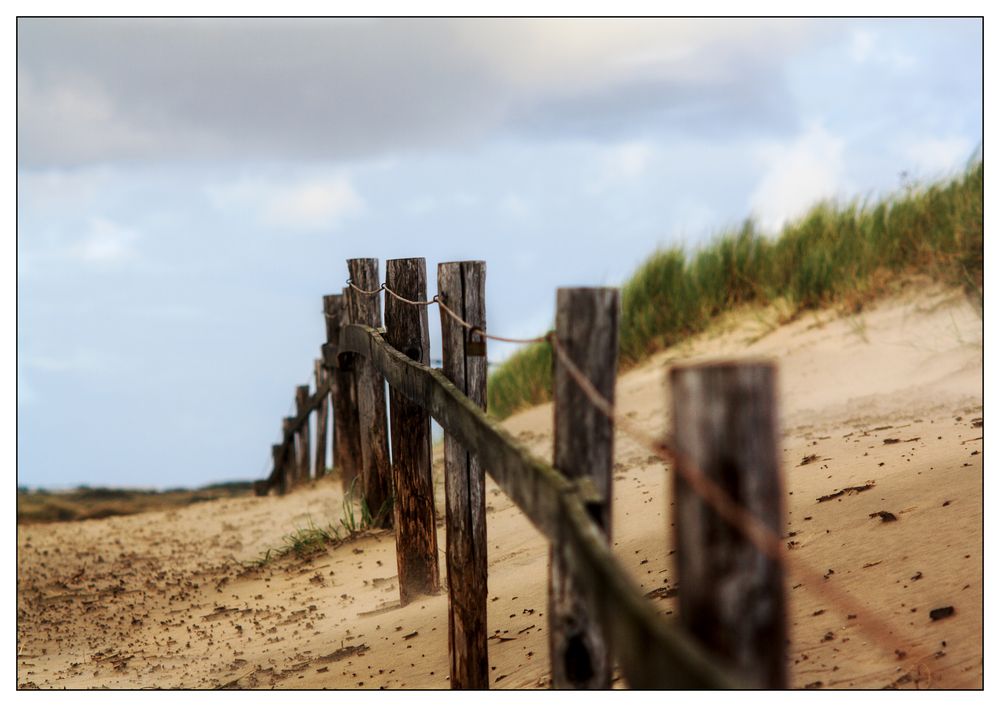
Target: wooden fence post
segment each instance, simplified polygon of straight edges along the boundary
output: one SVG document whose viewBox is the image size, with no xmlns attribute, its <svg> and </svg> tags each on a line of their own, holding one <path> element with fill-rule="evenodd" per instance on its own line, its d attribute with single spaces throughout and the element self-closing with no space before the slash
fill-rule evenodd
<svg viewBox="0 0 1000 707">
<path fill-rule="evenodd" d="M 389 402 L 394 494 L 394 520 L 400 600 L 403 605 L 418 594 L 433 594 L 439 590 L 438 550 L 432 473 L 430 416 L 425 409 L 390 387 Z M 427 308 L 402 302 L 387 293 L 385 305 L 386 342 L 413 360 L 429 365 L 429 337 Z M 388 260 L 386 266 L 386 286 L 409 300 L 422 301 L 427 300 L 426 267 L 424 258 Z"/>
<path fill-rule="evenodd" d="M 729 525 L 695 493 L 679 472 L 674 474 L 676 566 L 679 589 L 679 618 L 683 625 L 711 651 L 732 663 L 749 685 L 770 689 L 786 688 L 786 619 L 784 584 L 780 565 L 757 550 L 747 537 Z M 702 474 L 723 488 L 733 499 L 780 536 L 784 520 L 782 485 L 779 466 L 774 365 L 757 362 L 709 364 L 673 368 L 670 376 L 673 405 L 674 443 L 687 473 Z"/>
<path fill-rule="evenodd" d="M 298 440 L 298 456 L 296 466 L 296 485 L 308 481 L 310 477 L 310 439 L 309 420 L 307 415 L 295 433 Z M 297 417 L 301 416 L 306 410 L 307 402 L 309 398 L 309 385 L 296 386 L 295 400 Z"/>
<path fill-rule="evenodd" d="M 355 366 L 361 440 L 361 477 L 364 490 L 364 499 L 377 527 L 390 528 L 393 519 L 392 504 L 391 472 L 389 453 L 384 379 L 367 358 L 359 357 Z M 381 324 L 381 305 L 380 294 L 363 294 L 352 288 L 349 292 L 351 322 L 379 328 Z M 362 290 L 371 291 L 379 288 L 377 259 L 348 259 L 349 274 L 353 284 Z"/>
<path fill-rule="evenodd" d="M 554 467 L 570 480 L 590 480 L 597 500 L 588 504 L 589 513 L 610 541 L 614 424 L 586 395 L 559 356 L 553 355 L 554 434 Z M 560 543 L 550 546 L 549 643 L 553 687 L 575 689 L 610 689 L 612 662 L 609 645 L 610 633 L 595 616 L 590 616 L 561 551 Z M 557 291 L 556 335 L 567 356 L 605 399 L 613 403 L 617 365 L 618 343 L 619 291 L 613 288 L 564 288 Z"/>
<path fill-rule="evenodd" d="M 331 394 L 333 410 L 333 462 L 341 477 L 344 496 L 353 493 L 353 486 L 359 472 L 362 455 L 361 451 L 360 430 L 354 364 L 347 365 L 345 358 L 338 357 L 336 361 L 327 361 L 331 377 Z M 349 322 L 349 288 L 344 288 L 341 295 L 328 295 L 323 297 L 326 323 L 327 347 L 338 348 L 341 328 Z"/>
<path fill-rule="evenodd" d="M 297 450 L 297 436 L 293 432 L 294 417 L 285 417 L 282 421 L 283 442 L 286 438 L 288 442 L 282 464 L 282 494 L 287 493 L 294 487 L 297 477 L 297 463 L 298 459 Z"/>
<path fill-rule="evenodd" d="M 284 474 L 283 461 L 281 457 L 282 443 L 276 445 L 272 445 L 271 452 L 273 470 L 272 475 L 275 485 L 278 490 L 279 495 L 283 495 L 286 491 L 285 484 L 286 480 Z"/>
<path fill-rule="evenodd" d="M 329 409 L 329 394 L 326 394 L 320 403 L 317 414 L 314 475 L 315 480 L 323 477 L 326 473 L 327 467 L 326 463 L 328 444 L 327 428 Z M 314 372 L 316 383 L 316 390 L 320 392 L 328 379 L 322 360 L 318 359 L 314 363 Z"/>
<path fill-rule="evenodd" d="M 485 506 L 485 472 L 477 459 L 446 432 L 444 442 L 444 458 L 446 497 L 446 554 L 449 603 L 449 626 L 450 680 L 452 688 L 485 689 L 489 688 L 489 673 L 487 637 L 487 552 Z M 473 402 L 486 410 L 487 359 L 485 353 L 485 340 L 480 339 L 483 349 L 480 355 L 467 355 L 466 348 L 470 332 L 451 318 L 443 308 L 439 308 L 441 318 L 443 371 L 446 377 Z M 470 324 L 485 330 L 485 287 L 486 265 L 482 260 L 438 264 L 438 291 L 440 300 Z"/>
</svg>

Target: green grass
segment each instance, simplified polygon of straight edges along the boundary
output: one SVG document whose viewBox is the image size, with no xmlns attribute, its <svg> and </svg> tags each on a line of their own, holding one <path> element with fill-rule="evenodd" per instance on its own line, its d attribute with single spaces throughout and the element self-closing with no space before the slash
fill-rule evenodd
<svg viewBox="0 0 1000 707">
<path fill-rule="evenodd" d="M 620 361 L 622 369 L 634 366 L 653 354 L 705 329 L 717 316 L 740 306 L 788 300 L 794 313 L 842 302 L 856 310 L 901 275 L 921 273 L 948 284 L 961 285 L 982 306 L 983 262 L 983 163 L 980 159 L 957 177 L 924 186 L 909 185 L 901 192 L 878 201 L 821 202 L 776 235 L 762 233 L 752 220 L 717 236 L 712 243 L 690 254 L 678 247 L 656 250 L 623 285 L 620 330 Z M 489 377 L 488 406 L 491 414 L 502 419 L 520 409 L 544 402 L 551 398 L 552 353 L 548 343 L 530 345 L 516 352 Z"/>
<path fill-rule="evenodd" d="M 230 482 L 193 489 L 174 488 L 162 491 L 81 486 L 70 490 L 51 491 L 43 489 L 32 490 L 25 487 L 17 487 L 17 522 L 22 524 L 97 519 L 146 512 L 178 509 L 193 503 L 218 499 L 244 497 L 251 493 L 251 482 Z"/>
<path fill-rule="evenodd" d="M 372 515 L 363 496 L 356 497 L 356 478 L 342 501 L 342 515 L 337 524 L 332 522 L 318 527 L 310 516 L 306 527 L 298 528 L 283 537 L 281 546 L 266 549 L 257 559 L 246 563 L 250 567 L 262 567 L 274 560 L 290 556 L 302 559 L 311 557 L 329 547 L 335 547 L 354 538 L 365 531 L 376 527 L 378 516 Z M 388 500 L 381 512 L 387 512 Z"/>
</svg>

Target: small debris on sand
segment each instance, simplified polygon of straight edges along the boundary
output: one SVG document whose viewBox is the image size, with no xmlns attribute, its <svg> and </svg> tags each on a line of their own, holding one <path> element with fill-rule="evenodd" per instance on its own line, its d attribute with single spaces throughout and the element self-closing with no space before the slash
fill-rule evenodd
<svg viewBox="0 0 1000 707">
<path fill-rule="evenodd" d="M 868 490 L 875 486 L 875 481 L 868 481 L 863 485 L 847 487 L 841 489 L 833 493 L 816 498 L 817 502 L 823 502 L 834 499 L 846 494 L 860 493 L 860 492 Z"/>
<path fill-rule="evenodd" d="M 894 514 L 888 511 L 881 510 L 876 512 L 869 514 L 869 518 L 873 518 L 878 517 L 883 522 L 891 522 L 899 520 Z"/>
<path fill-rule="evenodd" d="M 933 621 L 937 621 L 951 616 L 955 614 L 955 610 L 953 606 L 945 606 L 933 609 L 929 613 L 930 619 Z"/>
</svg>

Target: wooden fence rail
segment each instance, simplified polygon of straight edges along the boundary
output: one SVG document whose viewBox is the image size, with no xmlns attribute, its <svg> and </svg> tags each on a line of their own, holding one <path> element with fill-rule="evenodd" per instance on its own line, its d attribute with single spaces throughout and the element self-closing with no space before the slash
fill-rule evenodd
<svg viewBox="0 0 1000 707">
<path fill-rule="evenodd" d="M 294 417 L 284 418 L 281 444 L 272 446 L 272 471 L 267 480 L 253 484 L 256 495 L 267 495 L 270 489 L 276 489 L 281 493 L 285 493 L 295 485 L 297 477 L 296 466 L 296 439 L 300 430 L 308 425 L 310 414 L 321 407 L 330 393 L 329 381 L 325 381 L 314 394 L 306 398 Z M 323 447 L 323 440 L 317 440 L 317 447 Z"/>
<path fill-rule="evenodd" d="M 309 476 L 309 414 L 331 403 L 334 459 L 349 492 L 357 481 L 371 511 L 385 511 L 376 521 L 395 529 L 401 603 L 438 588 L 437 545 L 430 466 L 429 414 L 444 428 L 449 639 L 452 688 L 489 688 L 486 622 L 486 541 L 484 469 L 551 544 L 549 633 L 553 687 L 610 687 L 613 657 L 630 687 L 668 689 L 784 687 L 786 634 L 781 569 L 726 524 L 686 484 L 675 482 L 680 621 L 662 619 L 610 550 L 614 420 L 608 409 L 613 401 L 617 362 L 618 290 L 607 288 L 577 288 L 558 291 L 555 340 L 561 355 L 554 357 L 555 467 L 530 455 L 486 411 L 485 262 L 443 263 L 438 268 L 438 295 L 427 301 L 425 262 L 417 258 L 389 261 L 386 285 L 379 285 L 377 260 L 348 260 L 352 285 L 341 294 L 323 297 L 327 331 L 314 395 L 299 387 L 297 416 L 285 419 L 281 444 L 272 446 L 273 469 L 267 481 L 257 482 L 257 493 L 286 492 Z M 782 517 L 771 365 L 675 367 L 672 376 L 676 444 L 699 465 L 686 473 L 701 474 L 722 486 L 777 532 Z M 426 304 L 441 303 L 443 369 L 430 368 Z M 326 425 L 317 425 L 317 461 L 326 456 Z M 388 454 L 385 384 L 389 387 L 392 457 Z M 387 291 L 386 328 L 381 328 L 380 291 Z"/>
</svg>

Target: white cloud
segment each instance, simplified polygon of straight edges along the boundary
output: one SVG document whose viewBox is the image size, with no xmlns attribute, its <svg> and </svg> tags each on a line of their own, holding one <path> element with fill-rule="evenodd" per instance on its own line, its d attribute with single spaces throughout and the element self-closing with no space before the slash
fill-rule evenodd
<svg viewBox="0 0 1000 707">
<path fill-rule="evenodd" d="M 598 194 L 624 182 L 628 182 L 637 179 L 646 173 L 654 155 L 654 150 L 651 144 L 641 141 L 629 141 L 603 149 L 599 155 L 599 174 L 584 190 L 590 194 Z"/>
<path fill-rule="evenodd" d="M 339 176 L 331 179 L 305 183 L 276 193 L 269 202 L 263 214 L 265 222 L 277 227 L 283 227 L 301 230 L 321 230 L 337 228 L 343 220 L 363 211 L 364 203 L 347 177 Z"/>
<path fill-rule="evenodd" d="M 337 228 L 347 219 L 363 213 L 366 204 L 347 176 L 343 174 L 304 180 L 290 186 L 276 180 L 246 179 L 219 185 L 211 185 L 205 190 L 210 202 L 217 208 L 224 211 L 244 211 L 249 209 L 261 225 L 281 229 L 305 231 L 332 230 Z"/>
<path fill-rule="evenodd" d="M 859 29 L 853 32 L 850 37 L 849 54 L 852 60 L 856 63 L 863 63 L 871 57 L 875 42 L 875 36 L 873 32 Z"/>
<path fill-rule="evenodd" d="M 969 158 L 973 151 L 973 145 L 968 138 L 957 136 L 950 137 L 926 137 L 913 140 L 905 144 L 902 149 L 905 158 L 912 167 L 913 171 L 920 176 L 933 178 L 961 167 Z"/>
<path fill-rule="evenodd" d="M 886 37 L 870 30 L 864 29 L 858 29 L 851 33 L 847 51 L 848 55 L 855 64 L 871 64 L 887 67 L 897 72 L 905 72 L 915 67 L 917 62 L 915 57 L 897 46 L 888 44 Z"/>
<path fill-rule="evenodd" d="M 51 157 L 73 155 L 72 162 L 100 161 L 110 155 L 129 158 L 157 149 L 158 140 L 148 126 L 135 119 L 128 119 L 121 113 L 121 97 L 116 101 L 100 81 L 79 71 L 74 67 L 67 67 L 65 73 L 57 78 L 38 76 L 26 70 L 18 70 L 18 149 L 44 157 L 42 162 L 53 161 Z"/>
<path fill-rule="evenodd" d="M 108 219 L 98 217 L 91 220 L 91 227 L 90 232 L 86 239 L 72 248 L 69 254 L 77 259 L 86 263 L 101 266 L 115 266 L 134 259 L 138 255 L 134 245 L 138 238 L 138 234 L 133 230 L 118 224 Z"/>
<path fill-rule="evenodd" d="M 845 141 L 829 133 L 822 125 L 815 123 L 788 144 L 773 143 L 759 148 L 759 157 L 764 166 L 764 174 L 750 198 L 750 207 L 762 227 L 767 230 L 778 230 L 787 221 L 801 215 L 817 201 L 835 197 L 848 188 L 844 175 L 844 157 Z"/>
<path fill-rule="evenodd" d="M 645 173 L 653 155 L 652 146 L 646 143 L 633 141 L 615 147 L 610 150 L 605 159 L 608 176 L 614 178 L 633 179 Z"/>
<path fill-rule="evenodd" d="M 140 259 L 140 254 L 137 245 L 141 239 L 138 231 L 105 217 L 96 216 L 89 219 L 89 227 L 81 229 L 75 224 L 53 234 L 43 232 L 42 236 L 30 226 L 24 226 L 19 234 L 17 261 L 17 272 L 19 281 L 63 272 L 67 267 L 77 269 L 83 267 L 104 270 L 122 267 Z M 82 236 L 76 234 L 80 230 L 84 231 Z M 74 209 L 66 208 L 69 213 L 73 213 Z"/>
<path fill-rule="evenodd" d="M 33 18 L 18 24 L 18 144 L 20 165 L 99 163 L 120 159 L 261 158 L 346 159 L 395 155 L 407 148 L 469 143 L 500 131 L 543 131 L 578 117 L 582 107 L 573 101 L 603 100 L 608 120 L 632 126 L 638 116 L 654 116 L 677 105 L 677 90 L 696 97 L 715 120 L 726 122 L 735 112 L 766 111 L 767 101 L 751 100 L 782 89 L 779 63 L 824 29 L 819 21 L 649 18 L 635 19 L 491 19 L 356 20 L 138 19 L 125 20 Z M 690 126 L 677 119 L 680 129 L 702 129 L 704 118 Z M 604 135 L 603 122 L 587 128 Z M 373 47 L 379 47 L 377 60 L 369 60 Z M 759 90 L 733 91 L 734 84 Z"/>
</svg>

